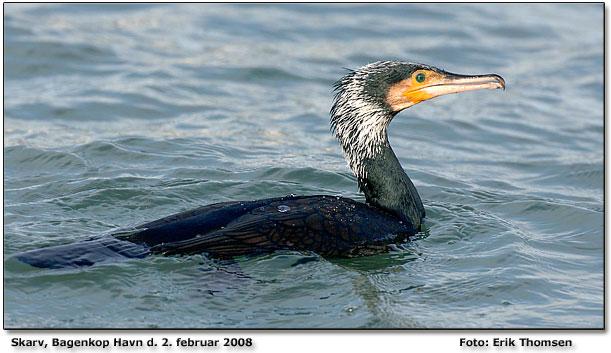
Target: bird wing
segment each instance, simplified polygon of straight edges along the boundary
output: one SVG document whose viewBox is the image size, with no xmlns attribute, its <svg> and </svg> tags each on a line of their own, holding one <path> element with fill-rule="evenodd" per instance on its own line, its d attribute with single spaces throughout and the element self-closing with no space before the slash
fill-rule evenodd
<svg viewBox="0 0 611 353">
<path fill-rule="evenodd" d="M 334 256 L 349 248 L 368 242 L 382 241 L 395 237 L 397 232 L 402 230 L 397 219 L 383 212 L 361 203 L 342 198 L 314 196 L 296 199 L 276 200 L 255 208 L 232 221 L 225 226 L 205 234 L 199 234 L 189 239 L 160 244 L 152 248 L 152 252 L 159 252 L 165 254 L 180 254 L 205 252 L 222 257 L 242 255 L 257 250 L 267 252 L 279 249 L 312 250 L 322 255 Z"/>
<path fill-rule="evenodd" d="M 116 237 L 121 238 L 134 242 L 145 243 L 150 246 L 154 246 L 158 244 L 173 242 L 190 239 L 199 235 L 208 233 L 225 226 L 229 223 L 257 207 L 283 198 L 267 199 L 253 201 L 237 201 L 212 204 L 188 211 L 169 216 L 158 220 L 141 225 L 136 228 L 121 230 L 112 234 Z"/>
</svg>

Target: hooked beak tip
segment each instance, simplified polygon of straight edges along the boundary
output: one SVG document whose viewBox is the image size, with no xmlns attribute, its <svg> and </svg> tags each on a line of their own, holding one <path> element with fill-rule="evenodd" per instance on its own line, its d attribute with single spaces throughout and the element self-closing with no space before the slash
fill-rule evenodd
<svg viewBox="0 0 611 353">
<path fill-rule="evenodd" d="M 499 84 L 499 88 L 502 88 L 504 90 L 506 89 L 506 85 L 505 81 L 500 75 L 494 74 L 492 75 L 491 75 L 498 83 Z"/>
</svg>

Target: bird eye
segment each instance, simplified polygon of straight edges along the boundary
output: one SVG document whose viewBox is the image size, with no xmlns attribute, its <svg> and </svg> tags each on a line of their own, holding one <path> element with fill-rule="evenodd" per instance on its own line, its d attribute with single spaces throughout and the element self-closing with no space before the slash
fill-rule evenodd
<svg viewBox="0 0 611 353">
<path fill-rule="evenodd" d="M 416 73 L 415 80 L 419 83 L 421 83 L 425 81 L 426 77 L 427 76 L 423 73 L 421 72 L 417 74 Z"/>
</svg>

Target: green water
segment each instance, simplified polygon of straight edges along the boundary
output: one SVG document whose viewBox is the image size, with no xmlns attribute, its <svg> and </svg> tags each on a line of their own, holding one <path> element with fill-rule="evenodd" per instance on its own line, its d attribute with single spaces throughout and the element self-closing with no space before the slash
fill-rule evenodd
<svg viewBox="0 0 611 353">
<path fill-rule="evenodd" d="M 175 327 L 312 328 L 382 327 L 387 328 L 602 328 L 603 319 L 603 5 L 544 4 L 244 5 L 4 4 L 4 328 L 48 327 L 79 328 Z M 18 252 L 80 240 L 214 202 L 255 199 L 295 194 L 330 194 L 364 200 L 328 126 L 333 82 L 346 73 L 343 67 L 356 68 L 373 61 L 391 59 L 425 63 L 464 74 L 498 73 L 507 81 L 507 91 L 481 91 L 440 97 L 396 115 L 389 132 L 391 145 L 422 196 L 427 213 L 425 232 L 389 254 L 346 260 L 328 260 L 309 254 L 286 252 L 237 259 L 235 263 L 220 262 L 201 255 L 137 259 L 66 271 L 34 269 L 10 257 Z"/>
</svg>

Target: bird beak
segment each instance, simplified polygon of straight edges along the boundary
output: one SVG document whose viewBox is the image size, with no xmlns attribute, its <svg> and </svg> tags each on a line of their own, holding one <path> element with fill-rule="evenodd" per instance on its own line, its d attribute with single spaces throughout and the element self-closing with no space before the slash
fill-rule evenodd
<svg viewBox="0 0 611 353">
<path fill-rule="evenodd" d="M 495 74 L 477 75 L 462 75 L 445 72 L 441 72 L 434 75 L 421 85 L 412 86 L 410 89 L 406 90 L 403 94 L 406 98 L 414 104 L 443 95 L 482 89 L 505 89 L 505 80 L 500 76 Z"/>
</svg>

